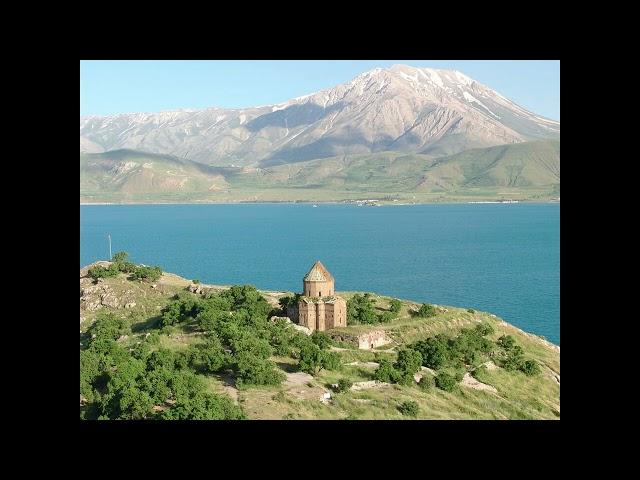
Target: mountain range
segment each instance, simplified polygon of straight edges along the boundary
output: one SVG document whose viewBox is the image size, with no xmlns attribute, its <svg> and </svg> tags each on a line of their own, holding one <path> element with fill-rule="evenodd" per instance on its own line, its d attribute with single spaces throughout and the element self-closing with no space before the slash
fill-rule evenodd
<svg viewBox="0 0 640 480">
<path fill-rule="evenodd" d="M 214 108 L 154 113 L 133 113 L 99 117 L 80 117 L 81 171 L 81 200 L 143 198 L 150 196 L 220 200 L 226 194 L 247 200 L 240 191 L 261 194 L 266 189 L 308 189 L 350 192 L 444 192 L 505 187 L 559 193 L 559 123 L 529 111 L 460 72 L 396 65 L 386 69 L 377 68 L 359 75 L 350 82 L 279 104 L 243 109 L 224 109 Z M 300 199 L 324 199 L 311 196 L 303 195 Z"/>
</svg>

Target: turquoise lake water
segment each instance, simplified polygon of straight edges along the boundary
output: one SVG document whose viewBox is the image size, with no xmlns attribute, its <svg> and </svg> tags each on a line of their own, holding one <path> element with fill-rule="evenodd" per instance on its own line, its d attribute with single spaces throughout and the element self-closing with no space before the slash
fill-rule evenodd
<svg viewBox="0 0 640 480">
<path fill-rule="evenodd" d="M 309 204 L 239 204 L 235 205 L 96 205 L 80 207 L 80 267 L 109 257 L 107 234 L 112 236 L 112 252 L 127 251 L 134 262 L 160 266 L 165 270 L 210 284 L 252 284 L 261 289 L 301 291 L 302 278 L 315 260 L 321 260 L 336 279 L 336 291 L 367 291 L 423 302 L 472 308 L 492 312 L 524 330 L 544 336 L 560 345 L 560 254 L 560 204 L 467 204 L 372 207 L 322 204 L 315 208 Z"/>
</svg>

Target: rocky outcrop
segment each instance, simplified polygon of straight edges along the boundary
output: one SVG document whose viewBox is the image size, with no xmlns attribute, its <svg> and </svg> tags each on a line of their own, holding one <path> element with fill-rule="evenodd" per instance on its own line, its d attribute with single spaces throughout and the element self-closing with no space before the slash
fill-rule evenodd
<svg viewBox="0 0 640 480">
<path fill-rule="evenodd" d="M 497 389 L 490 385 L 480 382 L 469 374 L 470 373 L 465 373 L 465 374 L 462 380 L 461 385 L 478 390 L 482 390 L 491 392 L 497 394 Z"/>
<path fill-rule="evenodd" d="M 101 281 L 101 283 L 82 286 L 80 292 L 80 309 L 86 311 L 94 311 L 104 307 L 116 309 L 119 308 L 132 308 L 137 305 L 130 296 L 133 292 L 129 290 L 125 294 L 123 298 L 119 297 L 113 289 L 107 284 Z"/>
<path fill-rule="evenodd" d="M 211 289 L 200 284 L 196 284 L 192 283 L 187 288 L 188 291 L 195 294 L 198 294 L 202 295 L 209 292 Z"/>
<path fill-rule="evenodd" d="M 283 319 L 286 323 L 291 324 L 292 327 L 296 330 L 307 335 L 311 335 L 312 331 L 308 328 L 304 326 L 293 323 L 289 317 L 285 317 L 273 316 L 270 319 L 271 322 L 275 322 L 279 319 Z"/>
</svg>

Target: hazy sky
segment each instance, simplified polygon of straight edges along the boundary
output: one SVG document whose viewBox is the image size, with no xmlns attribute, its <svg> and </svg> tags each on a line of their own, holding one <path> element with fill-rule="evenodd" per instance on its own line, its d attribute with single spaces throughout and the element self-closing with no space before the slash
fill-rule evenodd
<svg viewBox="0 0 640 480">
<path fill-rule="evenodd" d="M 279 103 L 349 81 L 359 74 L 377 67 L 385 67 L 400 63 L 416 66 L 458 70 L 493 89 L 527 109 L 554 120 L 560 120 L 560 61 L 492 61 L 474 60 L 468 61 L 376 60 L 304 60 L 270 61 L 266 60 L 248 61 L 211 60 L 199 61 L 101 61 L 80 61 L 80 115 L 107 115 L 132 112 L 153 112 L 185 108 L 242 108 Z"/>
</svg>

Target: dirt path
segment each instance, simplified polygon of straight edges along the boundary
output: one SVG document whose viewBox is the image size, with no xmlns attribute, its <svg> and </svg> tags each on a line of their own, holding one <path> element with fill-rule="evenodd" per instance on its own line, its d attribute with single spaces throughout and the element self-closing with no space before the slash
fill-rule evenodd
<svg viewBox="0 0 640 480">
<path fill-rule="evenodd" d="M 221 375 L 221 379 L 223 383 L 222 387 L 225 393 L 231 397 L 235 404 L 238 404 L 238 390 L 235 384 L 235 380 L 233 376 L 229 374 Z"/>
</svg>

